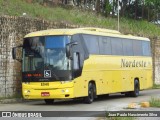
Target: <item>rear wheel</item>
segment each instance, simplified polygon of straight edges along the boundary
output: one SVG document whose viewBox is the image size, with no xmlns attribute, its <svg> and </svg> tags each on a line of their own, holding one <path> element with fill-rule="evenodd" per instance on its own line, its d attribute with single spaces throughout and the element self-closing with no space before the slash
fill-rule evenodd
<svg viewBox="0 0 160 120">
<path fill-rule="evenodd" d="M 93 84 L 91 83 L 89 83 L 88 90 L 88 96 L 84 98 L 84 102 L 90 104 L 94 101 L 94 90 L 95 92 L 94 88 L 95 88 Z"/>
<path fill-rule="evenodd" d="M 134 91 L 131 92 L 131 96 L 134 97 L 140 96 L 139 95 L 139 87 L 140 89 L 139 85 L 139 81 L 136 79 L 134 82 Z"/>
<path fill-rule="evenodd" d="M 53 104 L 54 103 L 54 99 L 44 99 L 45 103 L 48 104 Z"/>
</svg>

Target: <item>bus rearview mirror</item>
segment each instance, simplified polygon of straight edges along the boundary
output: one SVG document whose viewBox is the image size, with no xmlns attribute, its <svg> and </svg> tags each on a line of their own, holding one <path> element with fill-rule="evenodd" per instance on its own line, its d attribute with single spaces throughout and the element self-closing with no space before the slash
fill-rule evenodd
<svg viewBox="0 0 160 120">
<path fill-rule="evenodd" d="M 23 46 L 19 46 L 17 47 L 13 47 L 12 50 L 12 57 L 14 60 L 18 60 L 20 62 L 23 60 L 18 58 L 20 57 L 17 58 L 17 48 L 21 48 Z"/>
<path fill-rule="evenodd" d="M 12 48 L 12 58 L 15 59 L 16 59 L 16 47 Z"/>
</svg>

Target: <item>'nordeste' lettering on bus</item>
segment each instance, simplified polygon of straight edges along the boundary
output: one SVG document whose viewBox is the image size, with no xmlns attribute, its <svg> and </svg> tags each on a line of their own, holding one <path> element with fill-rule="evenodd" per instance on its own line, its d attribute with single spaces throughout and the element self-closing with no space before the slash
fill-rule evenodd
<svg viewBox="0 0 160 120">
<path fill-rule="evenodd" d="M 142 61 L 132 60 L 133 61 L 129 60 L 121 59 L 121 67 L 146 67 L 146 63 L 147 64 L 145 61 L 141 60 Z"/>
</svg>

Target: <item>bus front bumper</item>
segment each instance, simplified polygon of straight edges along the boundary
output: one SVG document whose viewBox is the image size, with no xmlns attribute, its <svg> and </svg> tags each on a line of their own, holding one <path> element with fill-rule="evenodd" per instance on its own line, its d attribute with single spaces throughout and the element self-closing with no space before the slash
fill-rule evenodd
<svg viewBox="0 0 160 120">
<path fill-rule="evenodd" d="M 45 89 L 28 89 L 26 88 L 27 89 L 24 88 L 22 92 L 23 94 L 24 99 L 65 99 L 74 98 L 73 93 L 73 87 L 69 88 L 62 88 L 48 89 L 49 90 Z"/>
</svg>

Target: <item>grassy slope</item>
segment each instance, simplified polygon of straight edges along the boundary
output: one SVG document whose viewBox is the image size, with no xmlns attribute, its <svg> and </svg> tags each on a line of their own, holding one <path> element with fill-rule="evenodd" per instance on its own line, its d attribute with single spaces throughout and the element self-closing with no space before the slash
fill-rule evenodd
<svg viewBox="0 0 160 120">
<path fill-rule="evenodd" d="M 35 18 L 36 17 L 52 21 L 62 21 L 73 24 L 77 24 L 83 26 L 101 27 L 111 29 L 117 29 L 117 19 L 115 18 L 106 18 L 101 16 L 97 16 L 96 14 L 86 11 L 82 11 L 77 9 L 67 9 L 59 7 L 50 8 L 42 6 L 38 4 L 29 4 L 25 2 L 23 1 L 25 0 L 0 0 L 0 15 L 7 15 L 22 16 L 23 13 L 27 13 L 28 16 L 31 17 Z M 135 35 L 150 37 L 156 36 L 160 36 L 160 27 L 157 26 L 150 23 L 146 21 L 136 21 L 123 18 L 121 18 L 120 21 L 120 32 L 125 33 L 129 33 Z"/>
</svg>

